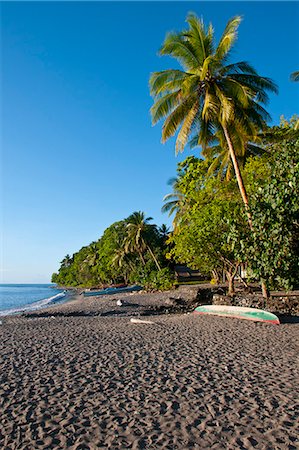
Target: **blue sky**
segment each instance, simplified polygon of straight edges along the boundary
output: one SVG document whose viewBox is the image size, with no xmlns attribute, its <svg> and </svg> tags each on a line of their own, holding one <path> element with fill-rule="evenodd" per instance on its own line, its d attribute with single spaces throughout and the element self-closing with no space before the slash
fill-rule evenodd
<svg viewBox="0 0 299 450">
<path fill-rule="evenodd" d="M 241 14 L 243 18 L 232 60 L 249 60 L 261 75 L 272 77 L 280 89 L 279 96 L 272 96 L 268 109 L 277 124 L 281 113 L 288 117 L 297 112 L 299 86 L 289 81 L 289 74 L 298 69 L 298 41 L 297 30 L 299 5 L 295 2 L 142 2 L 29 3 L 2 2 L 1 26 L 2 68 L 2 168 L 3 238 L 4 244 L 2 282 L 48 282 L 64 256 L 99 238 L 106 227 L 136 210 L 143 210 L 158 224 L 172 222 L 161 213 L 162 197 L 170 191 L 166 181 L 175 174 L 177 162 L 186 157 L 190 151 L 179 157 L 174 157 L 174 140 L 164 145 L 160 144 L 161 126 L 152 127 L 149 112 L 152 101 L 149 95 L 148 82 L 150 72 L 176 66 L 174 61 L 156 56 L 167 31 L 183 29 L 187 12 L 192 11 L 212 22 L 218 37 L 231 16 Z"/>
</svg>

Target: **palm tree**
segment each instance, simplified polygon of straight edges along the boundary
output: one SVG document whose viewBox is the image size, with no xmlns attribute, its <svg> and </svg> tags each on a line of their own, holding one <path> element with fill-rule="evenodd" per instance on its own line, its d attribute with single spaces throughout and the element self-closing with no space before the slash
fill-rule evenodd
<svg viewBox="0 0 299 450">
<path fill-rule="evenodd" d="M 73 262 L 73 257 L 71 257 L 68 253 L 60 263 L 61 264 L 61 268 L 66 268 L 70 266 Z"/>
<path fill-rule="evenodd" d="M 181 32 L 173 32 L 168 34 L 160 51 L 160 55 L 165 55 L 175 58 L 180 64 L 183 70 L 171 69 L 153 73 L 150 78 L 150 89 L 155 101 L 151 109 L 153 125 L 165 118 L 162 130 L 162 142 L 166 141 L 178 132 L 176 139 L 176 152 L 183 151 L 188 142 L 194 145 L 201 145 L 204 150 L 215 141 L 215 132 L 220 132 L 224 137 L 234 169 L 241 195 L 247 211 L 250 227 L 251 219 L 248 209 L 248 199 L 237 159 L 238 152 L 243 153 L 245 148 L 244 135 L 248 139 L 254 140 L 258 130 L 263 129 L 270 116 L 261 104 L 268 102 L 268 96 L 266 91 L 277 92 L 277 86 L 268 78 L 259 76 L 253 67 L 245 61 L 228 64 L 230 52 L 237 37 L 237 31 L 241 18 L 237 16 L 229 20 L 219 43 L 215 46 L 214 31 L 211 24 L 207 29 L 202 20 L 193 14 L 188 14 L 187 21 L 189 28 Z M 241 148 L 234 143 L 239 140 L 242 144 Z"/>
<path fill-rule="evenodd" d="M 156 266 L 159 271 L 161 270 L 159 263 L 152 250 L 149 244 L 150 239 L 150 235 L 156 230 L 156 226 L 148 223 L 153 219 L 151 217 L 145 218 L 145 213 L 138 211 L 140 212 L 135 212 L 128 218 L 127 231 L 127 236 L 125 240 L 125 248 L 126 252 L 131 252 L 136 251 L 144 265 L 145 262 L 143 254 L 147 249 L 153 259 Z"/>
<path fill-rule="evenodd" d="M 291 81 L 295 81 L 295 82 L 299 81 L 299 71 L 294 71 L 296 72 L 293 72 L 290 76 Z"/>
<path fill-rule="evenodd" d="M 293 72 L 290 76 L 291 81 L 298 82 L 299 80 L 299 71 L 294 71 L 296 72 Z M 296 123 L 295 126 L 295 131 L 298 131 L 299 129 L 299 118 L 298 118 Z"/>
<path fill-rule="evenodd" d="M 112 264 L 116 267 L 117 267 L 121 268 L 125 259 L 126 254 L 127 254 L 124 248 L 120 248 L 116 250 L 115 249 L 114 255 L 112 260 Z"/>
<path fill-rule="evenodd" d="M 96 242 L 92 242 L 88 247 L 88 253 L 84 261 L 83 262 L 88 264 L 91 267 L 95 266 L 97 262 L 99 255 L 98 250 L 98 246 Z"/>
<path fill-rule="evenodd" d="M 164 243 L 168 239 L 170 231 L 169 227 L 165 224 L 162 224 L 158 229 L 158 230 L 160 237 Z"/>
<path fill-rule="evenodd" d="M 164 204 L 160 210 L 164 213 L 168 213 L 168 216 L 175 214 L 173 221 L 173 227 L 175 228 L 179 221 L 180 215 L 183 209 L 185 198 L 184 194 L 180 191 L 179 186 L 179 178 L 173 177 L 168 181 L 168 185 L 172 186 L 173 192 L 165 195 L 163 199 Z"/>
<path fill-rule="evenodd" d="M 117 268 L 121 268 L 122 270 L 122 274 L 124 278 L 125 283 L 129 282 L 128 281 L 128 277 L 129 273 L 130 272 L 134 269 L 131 259 L 132 255 L 126 252 L 125 248 L 123 247 L 118 248 L 120 249 L 115 250 L 114 256 L 112 260 L 112 264 Z"/>
</svg>

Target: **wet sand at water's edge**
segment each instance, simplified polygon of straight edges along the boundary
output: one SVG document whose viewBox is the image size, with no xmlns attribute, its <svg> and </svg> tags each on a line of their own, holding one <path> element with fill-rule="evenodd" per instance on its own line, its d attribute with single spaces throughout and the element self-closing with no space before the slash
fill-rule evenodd
<svg viewBox="0 0 299 450">
<path fill-rule="evenodd" d="M 117 307 L 116 297 L 80 299 L 23 317 L 5 317 L 0 328 L 1 363 L 0 372 L 0 447 L 8 450 L 19 449 L 167 449 L 297 449 L 299 444 L 298 410 L 298 345 L 299 323 L 276 326 L 234 319 L 186 314 L 149 316 L 145 318 L 155 324 L 131 324 L 129 318 L 147 308 L 152 301 L 163 302 L 154 294 L 121 295 L 135 306 Z"/>
</svg>

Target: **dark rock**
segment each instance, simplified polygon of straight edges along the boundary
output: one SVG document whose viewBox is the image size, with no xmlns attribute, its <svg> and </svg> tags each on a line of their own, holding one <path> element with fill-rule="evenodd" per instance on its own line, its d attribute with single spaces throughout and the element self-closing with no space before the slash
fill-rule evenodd
<svg viewBox="0 0 299 450">
<path fill-rule="evenodd" d="M 299 294 L 293 295 L 288 294 L 286 295 L 279 295 L 271 296 L 267 300 L 259 294 L 239 293 L 233 296 L 222 295 L 217 293 L 218 294 L 213 294 L 212 302 L 216 305 L 226 305 L 233 306 L 250 307 L 262 309 L 265 309 L 274 313 L 287 315 L 294 316 L 299 314 Z"/>
</svg>

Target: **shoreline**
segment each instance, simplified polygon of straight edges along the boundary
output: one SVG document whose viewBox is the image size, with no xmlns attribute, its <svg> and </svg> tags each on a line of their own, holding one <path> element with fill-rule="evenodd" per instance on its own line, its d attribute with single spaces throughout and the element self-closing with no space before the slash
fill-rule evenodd
<svg viewBox="0 0 299 450">
<path fill-rule="evenodd" d="M 198 305 L 207 304 L 242 306 L 263 309 L 277 315 L 282 323 L 299 323 L 299 291 L 285 292 L 272 292 L 267 307 L 264 303 L 263 297 L 258 293 L 247 293 L 242 290 L 238 291 L 233 298 L 225 294 L 225 285 L 200 284 L 196 285 L 182 285 L 175 289 L 164 291 L 149 292 L 143 291 L 122 292 L 104 295 L 84 296 L 82 288 L 56 288 L 64 291 L 55 296 L 13 309 L 0 311 L 0 317 L 4 318 L 12 316 L 37 317 L 84 315 L 89 316 L 131 316 L 139 316 L 179 314 L 192 313 Z M 119 309 L 116 304 L 117 299 L 124 301 L 125 305 Z"/>
<path fill-rule="evenodd" d="M 72 300 L 76 293 L 66 290 L 62 290 L 63 292 L 57 294 L 51 297 L 48 297 L 44 299 L 37 300 L 31 303 L 25 304 L 21 306 L 14 307 L 3 310 L 0 310 L 0 317 L 5 318 L 3 317 L 15 316 L 28 313 L 34 311 L 45 310 L 55 305 L 61 305 L 68 302 Z"/>
</svg>

